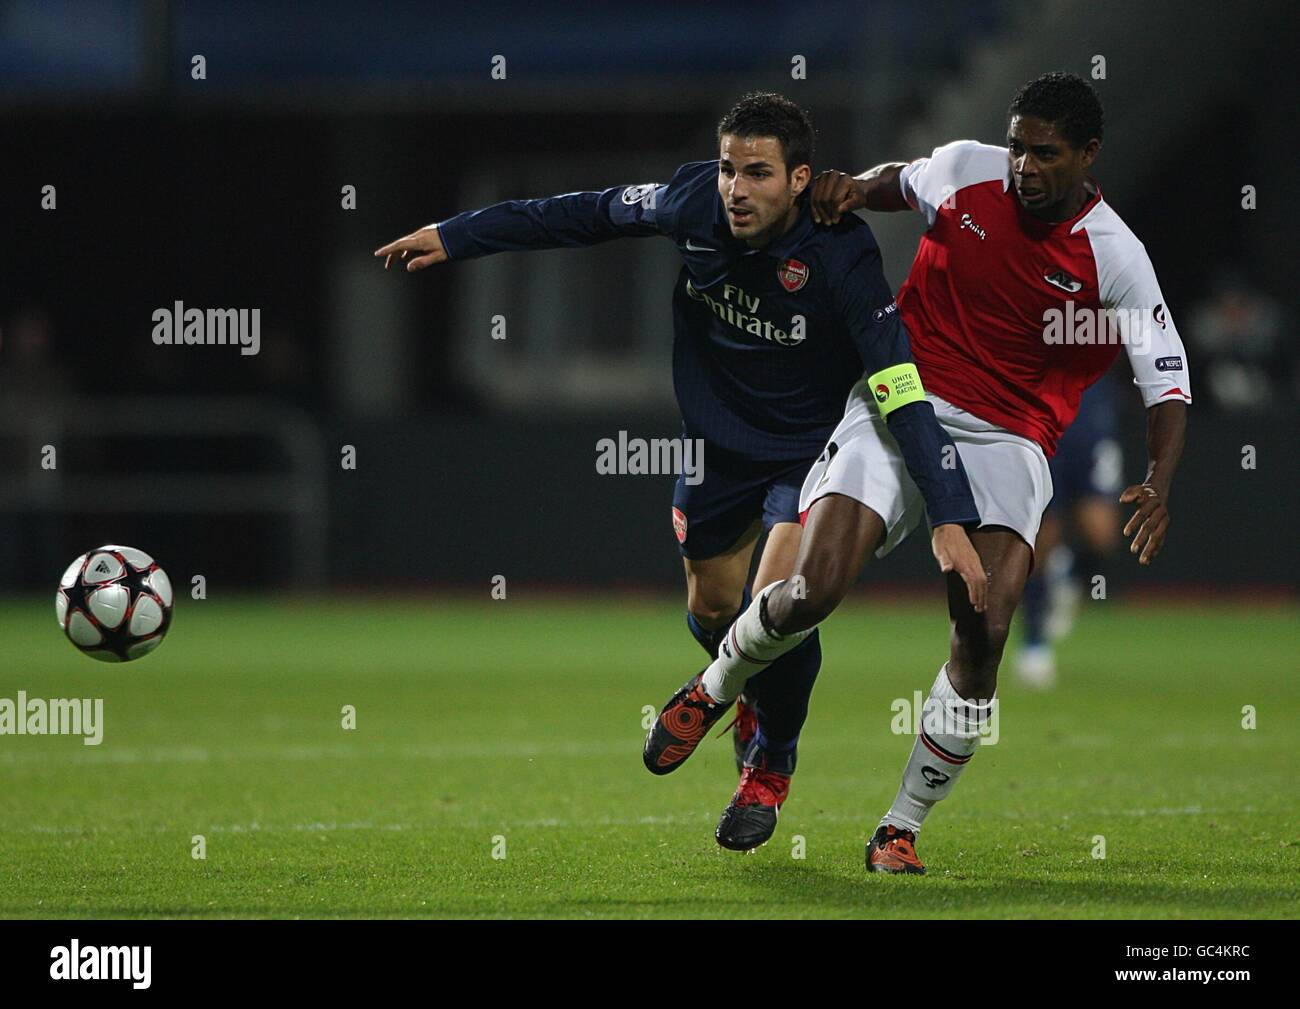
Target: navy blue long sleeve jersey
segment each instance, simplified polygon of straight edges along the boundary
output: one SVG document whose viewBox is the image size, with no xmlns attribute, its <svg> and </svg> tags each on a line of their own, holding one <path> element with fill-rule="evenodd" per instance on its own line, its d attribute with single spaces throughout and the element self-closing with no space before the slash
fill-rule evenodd
<svg viewBox="0 0 1300 1009">
<path fill-rule="evenodd" d="M 879 250 L 868 224 L 850 214 L 834 227 L 815 227 L 804 198 L 795 225 L 765 248 L 754 250 L 731 234 L 717 185 L 718 161 L 687 163 L 667 182 L 568 194 L 542 199 L 510 201 L 452 217 L 438 225 L 448 257 L 457 261 L 499 252 L 590 245 L 620 237 L 666 236 L 674 241 L 685 262 L 674 292 L 674 384 L 686 437 L 703 439 L 706 445 L 754 462 L 813 462 L 842 416 L 848 392 L 861 375 L 912 361 L 908 337 L 883 274 Z M 886 419 L 935 524 L 978 522 L 978 514 L 958 455 L 956 468 L 941 467 L 942 446 L 953 444 L 924 401 L 895 409 Z"/>
</svg>

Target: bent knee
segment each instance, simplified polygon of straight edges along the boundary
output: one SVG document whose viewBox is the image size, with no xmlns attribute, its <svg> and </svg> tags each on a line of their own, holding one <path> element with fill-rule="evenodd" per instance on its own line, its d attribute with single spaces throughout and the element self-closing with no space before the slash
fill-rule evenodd
<svg viewBox="0 0 1300 1009">
<path fill-rule="evenodd" d="M 688 610 L 699 624 L 707 630 L 719 630 L 726 626 L 736 617 L 742 599 L 739 594 L 733 598 L 724 595 L 692 592 L 688 594 Z"/>
</svg>

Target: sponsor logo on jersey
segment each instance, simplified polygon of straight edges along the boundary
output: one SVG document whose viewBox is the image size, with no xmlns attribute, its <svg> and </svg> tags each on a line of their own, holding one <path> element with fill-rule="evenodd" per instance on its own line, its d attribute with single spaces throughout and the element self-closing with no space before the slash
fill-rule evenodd
<svg viewBox="0 0 1300 1009">
<path fill-rule="evenodd" d="M 719 250 L 709 247 L 694 244 L 689 238 L 685 244 L 686 251 L 699 252 L 710 252 L 715 253 L 719 251 Z"/>
<path fill-rule="evenodd" d="M 807 265 L 797 260 L 791 258 L 784 261 L 778 268 L 778 276 L 783 287 L 790 293 L 794 293 L 801 289 L 806 283 L 809 275 L 809 269 Z"/>
<path fill-rule="evenodd" d="M 687 535 L 687 518 L 678 508 L 672 507 L 672 523 L 674 532 L 679 543 L 684 543 Z"/>
<path fill-rule="evenodd" d="M 891 301 L 888 305 L 878 309 L 873 312 L 873 317 L 874 321 L 879 322 L 883 320 L 888 316 L 897 311 L 896 301 Z"/>
<path fill-rule="evenodd" d="M 807 338 L 801 315 L 792 317 L 789 330 L 782 329 L 771 321 L 760 316 L 761 296 L 751 295 L 738 285 L 729 283 L 712 286 L 712 294 L 696 288 L 688 278 L 684 286 L 687 296 L 708 306 L 719 319 L 751 335 L 786 346 L 797 345 Z M 720 293 L 720 298 L 713 296 Z"/>
<path fill-rule="evenodd" d="M 1181 356 L 1159 357 L 1155 362 L 1156 370 L 1164 372 L 1171 371 L 1179 371 L 1183 370 L 1183 362 Z"/>
<path fill-rule="evenodd" d="M 1165 309 L 1162 303 L 1157 305 L 1153 311 L 1153 317 L 1155 322 L 1163 331 L 1166 327 Z"/>
<path fill-rule="evenodd" d="M 657 186 L 654 182 L 629 187 L 624 190 L 621 197 L 622 203 L 630 206 L 645 201 L 645 206 L 651 210 L 654 206 L 653 196 Z"/>
<path fill-rule="evenodd" d="M 1059 268 L 1045 273 L 1043 277 L 1048 283 L 1069 293 L 1078 293 L 1083 287 L 1083 283 Z"/>
<path fill-rule="evenodd" d="M 982 242 L 986 237 L 986 233 L 984 229 L 975 222 L 969 213 L 966 213 L 961 216 L 959 230 L 966 229 L 971 230 Z"/>
</svg>

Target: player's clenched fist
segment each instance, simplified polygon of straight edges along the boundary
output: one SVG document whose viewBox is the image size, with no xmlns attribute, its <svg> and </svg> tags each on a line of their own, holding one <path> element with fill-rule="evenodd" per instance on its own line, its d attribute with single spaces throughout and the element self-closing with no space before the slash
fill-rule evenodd
<svg viewBox="0 0 1300 1009">
<path fill-rule="evenodd" d="M 1133 536 L 1130 546 L 1130 553 L 1139 553 L 1139 564 L 1148 565 L 1156 557 L 1162 548 L 1170 521 L 1167 509 L 1158 490 L 1148 484 L 1130 486 L 1124 490 L 1119 499 L 1121 503 L 1138 502 L 1138 508 L 1123 528 L 1123 536 Z"/>
<path fill-rule="evenodd" d="M 448 257 L 436 224 L 429 225 L 377 249 L 373 255 L 385 257 L 384 269 L 388 269 L 394 256 L 404 261 L 410 253 L 420 253 L 416 257 L 409 260 L 406 265 L 407 272 L 417 271 L 432 265 L 446 261 Z"/>
<path fill-rule="evenodd" d="M 981 613 L 985 611 L 988 588 L 988 577 L 981 560 L 963 527 L 955 524 L 944 524 L 934 528 L 932 535 L 932 550 L 942 572 L 955 571 L 966 583 L 969 599 L 975 612 Z"/>
<path fill-rule="evenodd" d="M 829 170 L 821 173 L 814 182 L 811 195 L 811 211 L 815 224 L 837 224 L 842 215 L 865 207 L 866 201 L 858 179 L 846 173 L 834 170 Z"/>
</svg>

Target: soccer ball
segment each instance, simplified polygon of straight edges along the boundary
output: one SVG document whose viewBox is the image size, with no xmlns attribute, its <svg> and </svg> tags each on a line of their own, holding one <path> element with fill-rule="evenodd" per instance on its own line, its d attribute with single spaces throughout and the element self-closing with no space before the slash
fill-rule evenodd
<svg viewBox="0 0 1300 1009">
<path fill-rule="evenodd" d="M 165 572 L 147 553 L 127 546 L 105 545 L 80 556 L 64 571 L 56 596 L 56 610 L 59 626 L 78 649 L 98 660 L 112 662 L 130 661 L 147 654 L 159 645 L 170 627 L 173 599 L 172 586 Z"/>
</svg>

